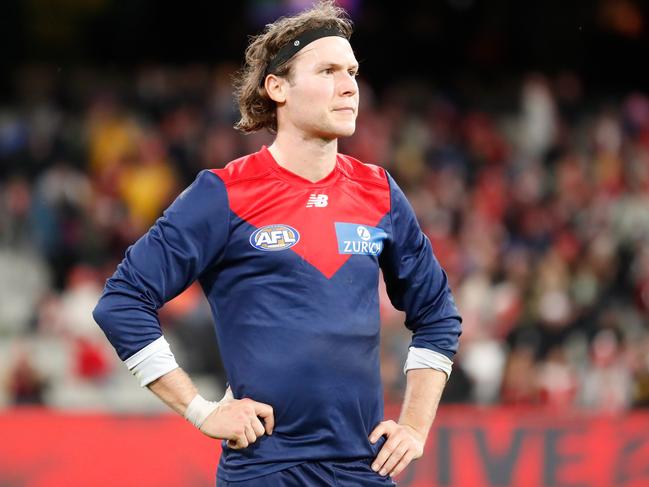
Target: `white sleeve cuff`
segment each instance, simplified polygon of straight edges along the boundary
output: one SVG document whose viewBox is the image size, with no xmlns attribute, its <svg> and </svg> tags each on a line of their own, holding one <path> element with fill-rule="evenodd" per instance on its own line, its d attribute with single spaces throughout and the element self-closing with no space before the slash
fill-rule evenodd
<svg viewBox="0 0 649 487">
<path fill-rule="evenodd" d="M 138 380 L 141 387 L 144 387 L 158 378 L 179 367 L 170 349 L 169 344 L 162 335 L 157 339 L 124 361 L 130 371 Z"/>
<path fill-rule="evenodd" d="M 408 370 L 417 369 L 429 368 L 441 371 L 445 373 L 448 381 L 451 374 L 453 362 L 449 358 L 442 354 L 429 349 L 416 347 L 410 347 L 406 361 L 403 369 L 404 375 Z"/>
</svg>

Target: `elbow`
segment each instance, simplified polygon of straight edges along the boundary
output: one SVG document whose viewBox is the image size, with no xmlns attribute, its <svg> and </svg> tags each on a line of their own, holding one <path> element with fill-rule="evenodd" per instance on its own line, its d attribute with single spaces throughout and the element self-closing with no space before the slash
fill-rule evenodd
<svg viewBox="0 0 649 487">
<path fill-rule="evenodd" d="M 108 324 L 110 320 L 110 316 L 111 312 L 110 305 L 105 295 L 102 295 L 92 312 L 93 318 L 100 328 L 108 335 Z"/>
<path fill-rule="evenodd" d="M 92 312 L 93 318 L 108 340 L 119 353 L 120 348 L 119 347 L 120 325 L 119 313 L 115 301 L 111 296 L 104 293 L 99 300 Z M 122 358 L 120 353 L 120 358 Z"/>
</svg>

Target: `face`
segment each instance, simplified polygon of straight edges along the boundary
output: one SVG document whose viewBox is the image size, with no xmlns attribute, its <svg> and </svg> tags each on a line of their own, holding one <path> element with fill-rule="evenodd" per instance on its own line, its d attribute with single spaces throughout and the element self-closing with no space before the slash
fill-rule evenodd
<svg viewBox="0 0 649 487">
<path fill-rule="evenodd" d="M 324 37 L 311 43 L 296 55 L 293 61 L 290 81 L 280 80 L 283 99 L 278 101 L 278 130 L 297 130 L 307 136 L 329 139 L 353 135 L 359 102 L 359 94 L 356 79 L 358 64 L 349 42 L 341 37 Z"/>
</svg>

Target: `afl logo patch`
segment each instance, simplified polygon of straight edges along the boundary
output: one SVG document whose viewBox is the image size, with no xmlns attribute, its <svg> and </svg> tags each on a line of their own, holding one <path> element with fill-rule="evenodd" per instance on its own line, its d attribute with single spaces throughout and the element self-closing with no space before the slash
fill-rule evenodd
<svg viewBox="0 0 649 487">
<path fill-rule="evenodd" d="M 299 242 L 300 236 L 297 230 L 287 225 L 281 224 L 272 224 L 260 228 L 251 234 L 249 242 L 253 248 L 263 251 L 280 251 L 288 249 Z"/>
</svg>

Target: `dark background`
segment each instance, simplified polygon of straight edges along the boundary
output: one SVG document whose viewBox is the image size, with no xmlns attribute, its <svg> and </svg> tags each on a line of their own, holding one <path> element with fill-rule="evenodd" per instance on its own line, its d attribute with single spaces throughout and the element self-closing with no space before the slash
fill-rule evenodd
<svg viewBox="0 0 649 487">
<path fill-rule="evenodd" d="M 649 2 L 640 0 L 542 1 L 496 0 L 450 0 L 395 2 L 341 1 L 351 12 L 357 29 L 352 40 L 364 74 L 378 90 L 390 82 L 412 75 L 426 78 L 442 89 L 463 80 L 489 85 L 531 70 L 552 74 L 568 69 L 579 75 L 589 93 L 605 93 L 609 96 L 649 86 Z M 254 1 L 228 2 L 133 0 L 11 0 L 3 2 L 0 29 L 0 69 L 7 74 L 26 64 L 43 63 L 62 69 L 80 65 L 119 70 L 147 63 L 177 64 L 212 63 L 229 60 L 240 64 L 249 35 L 259 32 L 265 23 L 279 14 L 294 10 L 309 2 Z M 2 92 L 5 98 L 14 91 L 10 76 L 2 76 Z"/>
</svg>

